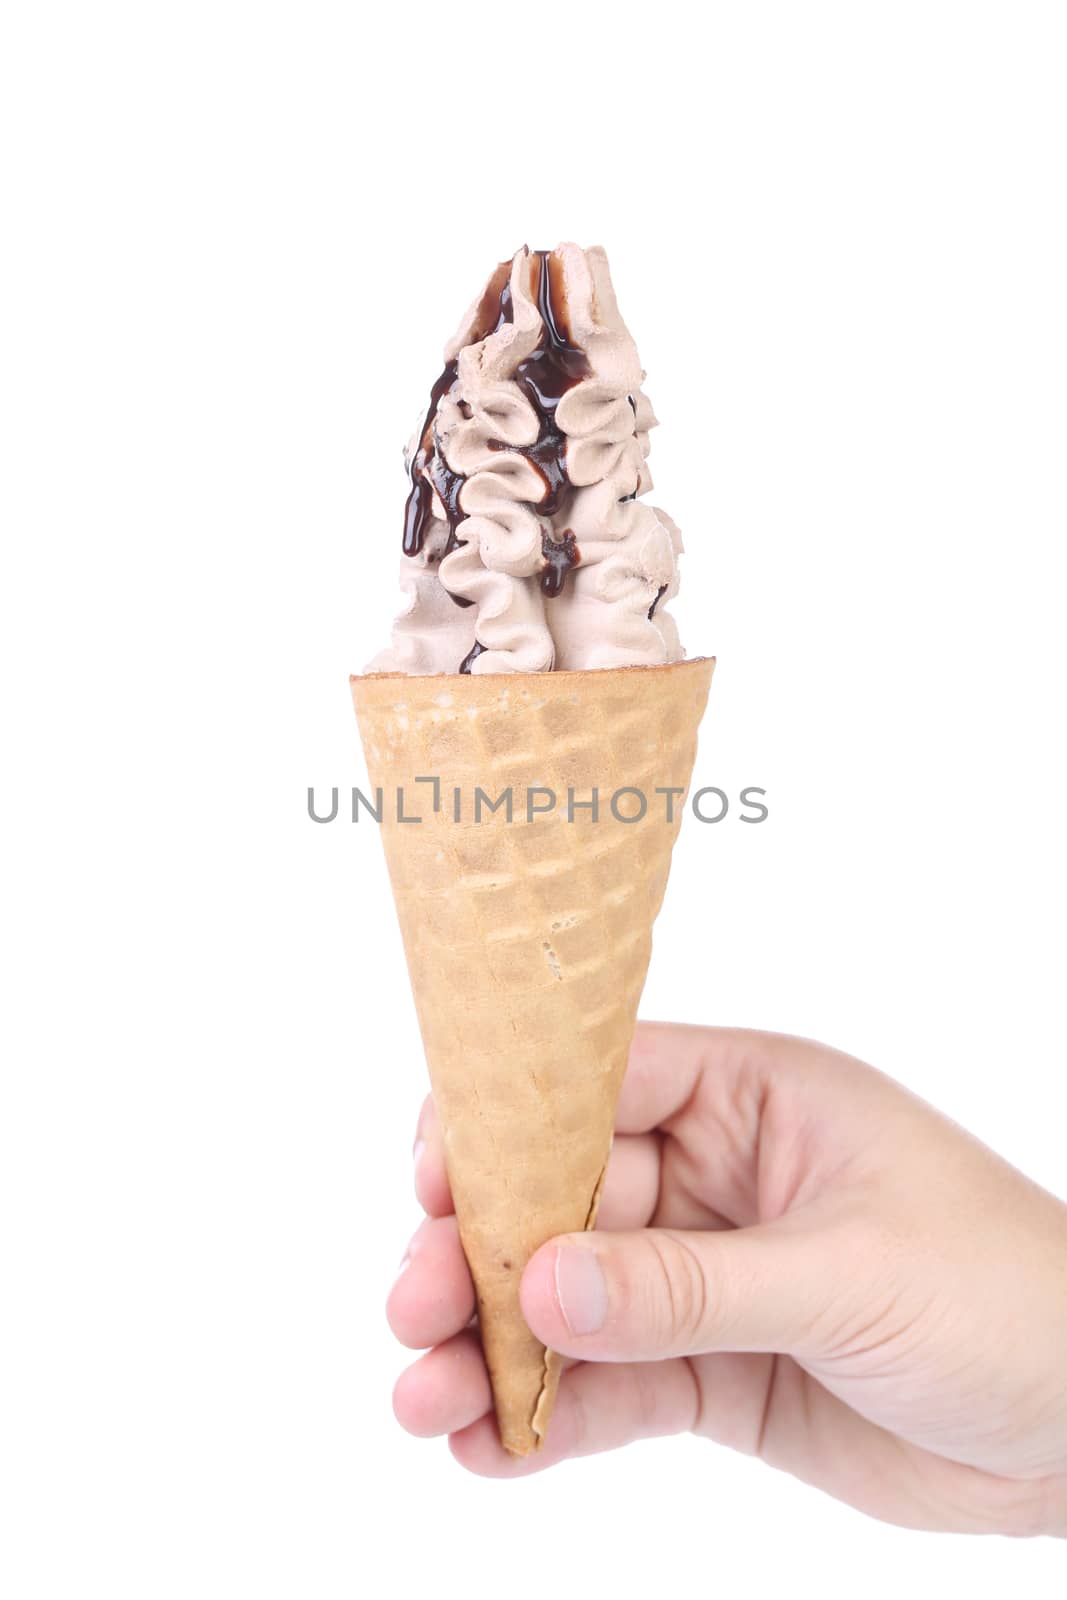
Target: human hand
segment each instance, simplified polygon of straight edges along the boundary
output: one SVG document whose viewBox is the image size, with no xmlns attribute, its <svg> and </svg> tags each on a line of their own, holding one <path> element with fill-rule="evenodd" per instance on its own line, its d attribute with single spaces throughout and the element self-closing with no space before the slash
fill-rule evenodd
<svg viewBox="0 0 1067 1600">
<path fill-rule="evenodd" d="M 473 1327 L 474 1293 L 457 1232 L 431 1100 L 420 1116 L 415 1188 L 426 1213 L 387 1305 L 390 1324 L 403 1344 L 431 1349 L 398 1380 L 393 1402 L 399 1422 L 418 1435 L 448 1434 L 456 1458 L 475 1473 L 511 1478 L 646 1437 L 690 1430 L 757 1456 L 874 1516 L 912 1528 L 1067 1536 L 1067 1208 L 945 1118 L 874 1069 L 821 1045 L 784 1036 L 657 1024 L 639 1026 L 623 1087 L 597 1231 L 554 1239 L 535 1253 L 522 1279 L 522 1311 L 536 1336 L 568 1359 L 546 1442 L 539 1454 L 518 1461 L 504 1452 L 495 1429 L 488 1378 Z"/>
</svg>

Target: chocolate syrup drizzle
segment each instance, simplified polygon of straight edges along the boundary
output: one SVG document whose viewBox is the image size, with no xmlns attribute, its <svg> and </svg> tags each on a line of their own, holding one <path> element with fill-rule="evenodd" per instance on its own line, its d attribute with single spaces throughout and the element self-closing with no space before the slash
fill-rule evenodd
<svg viewBox="0 0 1067 1600">
<path fill-rule="evenodd" d="M 636 501 L 640 479 L 639 477 L 633 491 L 630 494 L 620 497 L 619 503 L 624 504 Z M 636 432 L 636 417 L 637 411 L 635 397 L 631 394 L 626 397 L 634 416 L 635 434 Z"/>
<path fill-rule="evenodd" d="M 573 531 L 566 529 L 558 541 L 547 529 L 542 532 L 542 553 L 547 564 L 541 575 L 540 584 L 543 593 L 548 597 L 554 597 L 562 592 L 567 572 L 580 563 L 580 554 Z"/>
<path fill-rule="evenodd" d="M 540 475 L 546 489 L 536 508 L 547 516 L 555 516 L 570 485 L 565 466 L 566 436 L 556 423 L 556 409 L 563 396 L 578 383 L 592 374 L 585 352 L 572 342 L 566 318 L 561 262 L 548 251 L 538 251 L 537 307 L 542 320 L 542 337 L 536 349 L 517 368 L 512 380 L 520 387 L 539 419 L 538 441 L 519 450 Z M 505 449 L 509 446 L 491 441 L 490 448 Z"/>
<path fill-rule="evenodd" d="M 557 513 L 569 485 L 565 465 L 566 436 L 556 423 L 556 409 L 562 396 L 592 372 L 585 352 L 571 340 L 566 318 L 560 261 L 549 251 L 538 251 L 537 306 L 543 323 L 539 345 L 517 368 L 513 378 L 535 411 L 540 425 L 537 441 L 529 447 L 514 447 L 496 439 L 488 442 L 492 450 L 514 449 L 533 464 L 545 487 L 536 508 L 549 518 Z M 456 531 L 464 517 L 459 500 L 465 478 L 449 467 L 436 435 L 435 420 L 439 401 L 451 391 L 457 379 L 457 363 L 449 363 L 433 387 L 418 449 L 410 464 L 411 489 L 405 509 L 403 550 L 410 557 L 421 551 L 431 517 L 434 489 L 444 510 L 450 530 L 445 554 L 463 544 Z M 502 262 L 487 287 L 472 329 L 472 342 L 479 342 L 513 319 L 509 262 Z M 568 550 L 567 559 L 546 550 L 546 568 L 542 581 L 546 595 L 560 593 L 562 577 L 580 558 L 568 529 L 561 541 L 547 540 Z M 470 603 L 453 595 L 459 604 Z"/>
<path fill-rule="evenodd" d="M 485 648 L 481 643 L 476 640 L 472 648 L 460 665 L 458 670 L 460 674 L 469 674 L 474 660 L 484 652 Z"/>
<path fill-rule="evenodd" d="M 410 557 L 417 555 L 422 549 L 428 524 L 432 515 L 432 485 L 424 474 L 436 451 L 433 433 L 433 426 L 438 403 L 451 389 L 458 376 L 457 362 L 450 362 L 431 389 L 429 404 L 418 447 L 409 465 L 409 474 L 412 486 L 405 507 L 403 541 L 403 554 Z"/>
<path fill-rule="evenodd" d="M 487 444 L 494 451 L 513 450 L 531 463 L 545 487 L 534 509 L 550 519 L 557 514 L 571 485 L 565 467 L 566 436 L 556 422 L 556 410 L 562 397 L 592 372 L 585 352 L 573 342 L 567 320 L 561 261 L 549 250 L 538 250 L 536 302 L 543 326 L 539 345 L 520 363 L 511 379 L 519 386 L 538 418 L 539 432 L 535 444 L 519 448 L 494 439 Z M 444 555 L 465 544 L 457 532 L 465 516 L 459 502 L 465 477 L 449 468 L 435 430 L 438 402 L 454 388 L 458 374 L 457 362 L 449 363 L 433 387 L 419 445 L 409 465 L 411 488 L 405 508 L 403 554 L 414 557 L 422 549 L 433 512 L 434 490 L 444 510 L 449 532 Z M 549 526 L 542 531 L 542 552 L 545 563 L 539 583 L 546 598 L 561 594 L 566 576 L 582 559 L 572 530 L 566 528 L 557 538 Z M 513 319 L 509 261 L 500 263 L 482 298 L 472 331 L 472 343 L 479 342 Z M 466 673 L 485 647 L 477 641 L 458 671 Z M 454 603 L 467 608 L 473 601 L 451 593 Z M 636 405 L 632 395 L 629 400 L 636 417 Z M 662 591 L 649 611 L 651 618 Z"/>
<path fill-rule="evenodd" d="M 437 491 L 445 510 L 449 528 L 449 538 L 446 553 L 461 542 L 455 539 L 455 528 L 464 515 L 459 505 L 459 493 L 466 478 L 450 469 L 439 445 L 435 426 L 438 404 L 452 389 L 458 378 L 458 362 L 449 362 L 432 388 L 418 448 L 408 467 L 412 486 L 405 508 L 403 551 L 406 556 L 416 556 L 423 547 L 432 512 L 433 489 Z M 475 319 L 471 342 L 479 342 L 505 323 L 514 320 L 510 287 L 510 262 L 501 262 L 488 285 Z M 456 603 L 465 606 L 473 602 L 452 595 Z"/>
</svg>

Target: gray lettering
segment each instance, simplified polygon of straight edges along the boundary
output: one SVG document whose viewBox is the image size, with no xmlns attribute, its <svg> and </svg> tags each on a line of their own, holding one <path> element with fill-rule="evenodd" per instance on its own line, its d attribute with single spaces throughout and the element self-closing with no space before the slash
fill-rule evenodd
<svg viewBox="0 0 1067 1600">
<path fill-rule="evenodd" d="M 741 816 L 740 820 L 751 825 L 756 825 L 767 819 L 769 813 L 767 807 L 758 801 L 749 800 L 747 796 L 754 795 L 763 796 L 767 793 L 765 789 L 757 787 L 748 787 L 741 791 L 740 799 L 742 804 L 746 805 L 759 812 L 759 816 Z"/>
<path fill-rule="evenodd" d="M 667 824 L 674 823 L 674 796 L 684 796 L 685 790 L 681 787 L 657 787 L 654 792 L 658 794 L 663 794 L 667 796 L 666 817 Z"/>
<path fill-rule="evenodd" d="M 307 792 L 308 813 L 312 821 L 319 823 L 330 823 L 338 816 L 339 798 L 338 790 L 335 786 L 331 791 L 332 797 L 332 808 L 329 816 L 317 816 L 315 809 L 314 788 L 309 786 Z"/>
<path fill-rule="evenodd" d="M 481 811 L 483 802 L 490 813 L 494 814 L 503 805 L 505 809 L 506 821 L 510 824 L 513 820 L 513 792 L 510 786 L 502 791 L 494 803 L 481 788 L 476 786 L 474 792 L 474 820 L 476 824 L 482 822 Z"/>
<path fill-rule="evenodd" d="M 526 812 L 527 822 L 532 822 L 535 815 L 546 814 L 554 810 L 556 805 L 556 795 L 552 789 L 541 786 L 530 786 L 526 792 Z M 543 795 L 547 797 L 547 804 L 541 805 L 534 805 L 534 795 Z"/>
<path fill-rule="evenodd" d="M 404 791 L 403 786 L 398 786 L 396 792 L 397 807 L 396 812 L 396 819 L 398 824 L 421 824 L 422 816 L 407 816 L 404 812 Z"/>
<path fill-rule="evenodd" d="M 376 808 L 358 788 L 352 788 L 352 822 L 358 822 L 360 804 L 364 805 L 376 823 L 380 824 L 382 819 L 383 793 L 381 787 L 377 787 L 374 792 L 376 797 Z"/>
<path fill-rule="evenodd" d="M 714 787 L 706 787 L 697 791 L 694 795 L 691 802 L 693 811 L 700 822 L 713 824 L 720 821 L 727 815 L 729 804 L 727 796 L 721 789 Z M 718 796 L 722 804 L 722 808 L 718 815 L 713 817 L 707 817 L 701 812 L 699 804 L 702 797 L 709 794 Z"/>
<path fill-rule="evenodd" d="M 568 788 L 567 821 L 572 824 L 575 819 L 574 812 L 580 810 L 588 810 L 591 814 L 591 821 L 596 824 L 599 819 L 598 807 L 599 803 L 599 792 L 597 787 L 593 787 L 591 791 L 592 799 L 587 801 L 576 800 L 574 787 Z"/>
<path fill-rule="evenodd" d="M 433 785 L 433 809 L 435 813 L 439 812 L 441 803 L 440 798 L 440 779 L 436 776 L 416 776 L 414 780 L 417 783 L 428 783 Z"/>
<path fill-rule="evenodd" d="M 644 818 L 647 810 L 647 798 L 641 790 L 633 787 L 623 787 L 613 793 L 610 803 L 612 814 L 619 823 L 630 824 L 638 822 Z M 635 815 L 629 816 L 622 814 L 618 808 L 618 802 L 621 796 L 632 795 L 637 797 L 640 803 L 640 809 Z"/>
</svg>

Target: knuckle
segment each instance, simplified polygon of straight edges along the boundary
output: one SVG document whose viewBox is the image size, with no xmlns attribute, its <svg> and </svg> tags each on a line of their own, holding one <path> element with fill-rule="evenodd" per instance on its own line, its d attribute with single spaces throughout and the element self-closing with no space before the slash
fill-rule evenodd
<svg viewBox="0 0 1067 1600">
<path fill-rule="evenodd" d="M 652 1260 L 649 1276 L 650 1320 L 658 1348 L 691 1350 L 705 1329 L 708 1317 L 709 1293 L 704 1265 L 684 1235 L 667 1232 L 649 1232 L 647 1239 Z"/>
</svg>

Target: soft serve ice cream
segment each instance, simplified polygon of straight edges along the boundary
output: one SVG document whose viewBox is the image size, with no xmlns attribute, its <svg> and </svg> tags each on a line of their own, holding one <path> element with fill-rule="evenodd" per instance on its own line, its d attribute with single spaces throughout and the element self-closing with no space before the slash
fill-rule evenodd
<svg viewBox="0 0 1067 1600">
<path fill-rule="evenodd" d="M 371 672 L 496 674 L 608 668 L 680 661 L 684 654 L 667 604 L 677 592 L 681 534 L 669 516 L 640 499 L 652 487 L 647 465 L 653 411 L 640 386 L 644 376 L 634 343 L 619 314 L 604 250 L 563 244 L 553 251 L 521 251 L 497 267 L 445 350 L 445 369 L 431 391 L 428 412 L 406 455 L 412 485 L 405 510 L 401 584 L 408 602 L 394 626 L 391 646 L 370 664 Z"/>
</svg>

